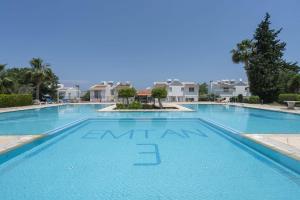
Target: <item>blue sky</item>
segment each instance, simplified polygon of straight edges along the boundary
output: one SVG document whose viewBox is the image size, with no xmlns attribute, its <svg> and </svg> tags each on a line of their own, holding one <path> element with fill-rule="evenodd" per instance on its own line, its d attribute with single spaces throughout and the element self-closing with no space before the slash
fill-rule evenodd
<svg viewBox="0 0 300 200">
<path fill-rule="evenodd" d="M 176 78 L 183 80 L 200 82 L 218 79 L 233 78 L 245 78 L 245 73 L 241 65 L 233 64 L 229 53 L 236 43 L 243 39 L 252 37 L 256 27 L 268 11 L 271 15 L 272 27 L 277 28 L 284 27 L 279 37 L 287 43 L 286 58 L 291 61 L 300 61 L 300 0 L 253 0 L 249 1 L 227 0 L 168 0 L 108 0 L 104 1 L 96 0 L 53 0 L 49 1 L 33 0 L 0 0 L 0 25 L 1 29 L 0 40 L 0 63 L 6 63 L 10 66 L 27 66 L 29 60 L 33 57 L 40 57 L 52 65 L 53 69 L 63 83 L 70 85 L 78 83 L 84 88 L 102 80 L 131 81 L 139 88 L 151 86 L 154 80 L 164 80 L 168 78 Z"/>
</svg>

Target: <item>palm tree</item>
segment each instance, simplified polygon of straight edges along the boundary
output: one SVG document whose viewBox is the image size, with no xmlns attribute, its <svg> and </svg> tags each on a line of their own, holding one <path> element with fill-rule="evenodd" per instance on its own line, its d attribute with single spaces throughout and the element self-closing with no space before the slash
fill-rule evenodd
<svg viewBox="0 0 300 200">
<path fill-rule="evenodd" d="M 36 93 L 36 99 L 39 100 L 40 96 L 40 87 L 44 81 L 47 81 L 50 77 L 51 74 L 50 65 L 45 63 L 44 62 L 41 58 L 33 58 L 30 62 L 30 64 L 32 68 L 29 72 L 29 74 L 31 78 L 35 85 Z"/>
<path fill-rule="evenodd" d="M 232 57 L 232 61 L 235 63 L 244 63 L 246 72 L 248 69 L 249 71 L 249 58 L 251 57 L 253 50 L 253 44 L 251 40 L 250 40 L 247 39 L 242 41 L 236 45 L 236 49 L 231 50 Z"/>
<path fill-rule="evenodd" d="M 14 83 L 10 78 L 6 76 L 5 64 L 0 64 L 0 93 L 10 93 L 11 87 L 12 87 Z"/>
</svg>

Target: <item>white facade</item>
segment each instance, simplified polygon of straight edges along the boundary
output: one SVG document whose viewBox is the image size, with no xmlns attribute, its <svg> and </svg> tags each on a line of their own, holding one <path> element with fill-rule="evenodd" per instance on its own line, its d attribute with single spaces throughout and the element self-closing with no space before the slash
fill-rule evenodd
<svg viewBox="0 0 300 200">
<path fill-rule="evenodd" d="M 240 94 L 244 96 L 251 96 L 251 94 L 249 90 L 249 87 L 248 82 L 244 82 L 240 79 L 239 81 L 231 80 L 226 80 L 216 81 L 210 82 L 209 88 L 208 89 L 210 94 L 213 94 L 218 95 L 221 97 L 231 97 L 240 95 Z"/>
<path fill-rule="evenodd" d="M 122 88 L 128 87 L 132 87 L 132 86 L 129 82 L 123 83 L 119 82 L 115 83 L 112 81 L 107 81 L 109 82 L 103 81 L 99 84 L 93 85 L 90 89 L 90 101 L 93 102 L 111 102 L 118 101 L 118 90 Z"/>
<path fill-rule="evenodd" d="M 169 80 L 165 82 L 154 82 L 154 87 L 164 87 L 166 88 L 168 93 L 167 98 L 166 100 L 169 102 L 174 102 L 193 101 L 198 101 L 198 94 L 199 86 L 197 83 L 193 82 L 182 82 L 177 79 L 173 79 L 175 80 Z"/>
<path fill-rule="evenodd" d="M 62 84 L 57 85 L 59 86 L 58 91 L 58 95 L 61 100 L 79 100 L 81 95 L 81 89 L 80 91 L 79 87 L 66 87 Z"/>
<path fill-rule="evenodd" d="M 114 86 L 112 81 L 108 82 L 104 81 L 99 84 L 93 85 L 90 89 L 90 101 L 93 102 L 109 102 L 113 101 L 114 97 L 114 93 L 113 95 L 114 89 L 113 91 Z"/>
</svg>

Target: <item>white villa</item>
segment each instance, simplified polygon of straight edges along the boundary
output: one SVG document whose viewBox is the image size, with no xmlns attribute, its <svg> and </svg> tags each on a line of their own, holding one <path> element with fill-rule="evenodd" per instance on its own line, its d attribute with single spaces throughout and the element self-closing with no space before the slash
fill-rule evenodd
<svg viewBox="0 0 300 200">
<path fill-rule="evenodd" d="M 198 95 L 199 86 L 197 83 L 193 82 L 182 82 L 177 79 L 172 80 L 170 79 L 166 80 L 168 81 L 162 82 L 154 82 L 154 87 L 164 87 L 167 89 L 168 93 L 167 99 L 166 100 L 170 102 L 174 102 L 193 101 L 198 101 L 199 93 Z"/>
<path fill-rule="evenodd" d="M 124 83 L 119 82 L 115 83 L 112 81 L 102 81 L 101 83 L 94 85 L 91 87 L 90 88 L 90 101 L 93 102 L 111 102 L 118 101 L 118 97 L 117 99 L 118 94 L 118 90 L 122 88 L 128 87 L 132 87 L 132 84 L 129 82 L 128 81 Z"/>
<path fill-rule="evenodd" d="M 241 78 L 239 81 L 233 80 L 227 80 L 215 81 L 211 81 L 209 87 L 208 85 L 208 90 L 210 94 L 213 94 L 218 95 L 221 97 L 230 97 L 237 96 L 240 94 L 244 96 L 251 96 L 251 94 L 249 90 L 249 86 L 248 82 L 244 82 Z"/>
<path fill-rule="evenodd" d="M 57 90 L 59 98 L 62 100 L 68 101 L 75 100 L 79 100 L 81 95 L 81 89 L 80 91 L 79 87 L 66 87 L 62 84 L 58 84 L 58 90 Z"/>
</svg>

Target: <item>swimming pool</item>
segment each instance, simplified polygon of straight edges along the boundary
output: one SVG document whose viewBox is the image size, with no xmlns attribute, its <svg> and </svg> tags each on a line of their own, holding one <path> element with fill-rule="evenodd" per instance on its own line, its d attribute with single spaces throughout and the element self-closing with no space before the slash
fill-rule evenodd
<svg viewBox="0 0 300 200">
<path fill-rule="evenodd" d="M 96 119 L 86 120 L 74 126 L 59 132 L 57 136 L 15 157 L 0 165 L 0 199 L 102 199 L 222 199 L 226 200 L 241 199 L 283 199 L 298 200 L 300 196 L 300 175 L 293 172 L 283 167 L 248 147 L 226 136 L 223 131 L 213 128 L 201 120 L 193 119 L 163 119 L 159 118 L 139 119 Z"/>
<path fill-rule="evenodd" d="M 283 134 L 292 133 L 300 133 L 300 115 L 263 110 L 246 108 L 226 105 L 183 105 L 193 109 L 196 112 L 121 112 L 105 113 L 97 112 L 97 110 L 109 105 L 93 104 L 89 104 L 85 105 L 68 105 L 14 112 L 0 114 L 0 135 L 40 134 L 59 127 L 71 122 L 88 117 L 111 118 L 198 118 L 207 119 L 244 133 L 279 133 Z"/>
<path fill-rule="evenodd" d="M 300 127 L 300 119 L 298 115 L 221 105 L 185 105 L 195 110 L 195 112 L 127 112 L 101 113 L 96 111 L 108 105 L 94 104 L 87 105 L 69 105 L 0 114 L 0 134 L 33 134 L 46 133 L 47 137 L 15 150 L 0 157 L 0 199 L 112 199 L 222 199 L 226 200 L 239 199 L 300 199 L 300 185 L 299 162 L 291 161 L 287 158 L 268 149 L 266 154 L 262 155 L 255 145 L 244 141 L 239 138 L 240 132 L 257 133 L 299 133 Z M 289 163 L 291 168 L 284 167 L 285 162 Z M 283 165 L 269 158 L 280 161 Z"/>
</svg>

